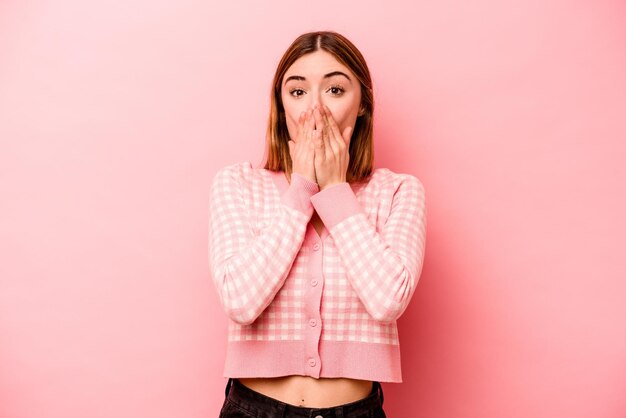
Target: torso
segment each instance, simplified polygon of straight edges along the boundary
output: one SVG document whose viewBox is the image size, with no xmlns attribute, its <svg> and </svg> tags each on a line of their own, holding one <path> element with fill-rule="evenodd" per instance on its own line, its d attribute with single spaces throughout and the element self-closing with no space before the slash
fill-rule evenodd
<svg viewBox="0 0 626 418">
<path fill-rule="evenodd" d="M 335 406 L 360 400 L 368 396 L 372 389 L 373 381 L 344 378 L 325 378 L 317 379 L 308 376 L 292 375 L 273 378 L 237 378 L 241 383 L 255 391 L 286 403 L 303 407 L 311 407 L 322 408 Z M 319 236 L 323 232 L 324 224 L 315 210 L 310 222 Z"/>
<path fill-rule="evenodd" d="M 314 211 L 313 215 L 310 221 L 310 222 L 314 228 L 317 233 L 317 234 L 321 236 L 322 230 L 324 229 L 324 225 L 316 211 Z"/>
<path fill-rule="evenodd" d="M 250 388 L 267 396 L 292 405 L 311 408 L 324 408 L 331 407 L 361 400 L 369 395 L 373 385 L 372 381 L 343 378 L 324 378 L 316 379 L 310 376 L 293 375 L 284 377 L 268 378 L 237 378 L 241 383 Z"/>
</svg>

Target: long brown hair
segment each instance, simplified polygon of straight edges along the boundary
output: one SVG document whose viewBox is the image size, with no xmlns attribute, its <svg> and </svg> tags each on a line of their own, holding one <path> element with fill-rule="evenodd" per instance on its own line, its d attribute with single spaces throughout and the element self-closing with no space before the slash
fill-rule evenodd
<svg viewBox="0 0 626 418">
<path fill-rule="evenodd" d="M 317 31 L 303 34 L 298 37 L 285 52 L 279 63 L 274 76 L 266 140 L 266 148 L 267 160 L 263 168 L 274 171 L 284 171 L 291 174 L 292 163 L 288 145 L 290 139 L 285 117 L 285 112 L 281 96 L 281 87 L 284 75 L 290 66 L 299 58 L 306 54 L 321 50 L 329 52 L 341 63 L 350 69 L 360 82 L 361 90 L 361 110 L 354 127 L 349 148 L 349 165 L 347 171 L 347 182 L 357 182 L 365 180 L 372 173 L 373 157 L 373 114 L 374 106 L 371 76 L 365 60 L 359 50 L 346 38 L 341 34 L 331 31 Z"/>
</svg>

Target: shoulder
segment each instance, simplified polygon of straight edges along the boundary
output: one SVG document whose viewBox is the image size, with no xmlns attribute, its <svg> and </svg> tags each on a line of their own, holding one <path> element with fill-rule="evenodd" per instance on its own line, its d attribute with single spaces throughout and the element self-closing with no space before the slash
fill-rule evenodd
<svg viewBox="0 0 626 418">
<path fill-rule="evenodd" d="M 374 169 L 371 176 L 368 185 L 380 190 L 395 193 L 400 188 L 424 195 L 425 193 L 425 188 L 423 183 L 417 176 L 407 173 L 403 173 L 392 171 L 391 169 L 382 167 Z"/>
<path fill-rule="evenodd" d="M 242 161 L 227 165 L 218 170 L 215 175 L 213 180 L 213 184 L 230 184 L 237 185 L 240 187 L 251 187 L 256 182 L 261 181 L 265 178 L 264 173 L 265 170 L 261 168 L 257 168 L 253 167 L 250 161 Z"/>
<path fill-rule="evenodd" d="M 233 177 L 244 178 L 250 176 L 254 169 L 250 161 L 243 161 L 230 164 L 223 167 L 216 172 L 215 177 L 222 177 L 226 176 Z"/>
</svg>

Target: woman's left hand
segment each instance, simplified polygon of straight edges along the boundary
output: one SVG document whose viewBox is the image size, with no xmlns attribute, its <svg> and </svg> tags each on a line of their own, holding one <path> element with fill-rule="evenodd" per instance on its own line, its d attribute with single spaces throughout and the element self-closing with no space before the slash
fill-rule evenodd
<svg viewBox="0 0 626 418">
<path fill-rule="evenodd" d="M 314 109 L 314 113 L 316 128 L 314 139 L 315 141 L 315 152 L 314 163 L 316 176 L 320 191 L 332 185 L 345 182 L 349 161 L 349 145 L 353 127 L 346 127 L 342 134 L 328 107 L 324 105 Z"/>
</svg>

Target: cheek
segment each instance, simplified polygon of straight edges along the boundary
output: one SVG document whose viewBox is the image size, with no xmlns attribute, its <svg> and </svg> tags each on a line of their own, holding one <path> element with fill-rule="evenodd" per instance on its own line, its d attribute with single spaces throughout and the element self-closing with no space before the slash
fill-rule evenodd
<svg viewBox="0 0 626 418">
<path fill-rule="evenodd" d="M 301 113 L 306 110 L 301 104 L 295 103 L 287 98 L 283 98 L 283 105 L 287 127 L 291 138 L 294 139 L 297 132 L 298 119 Z"/>
<path fill-rule="evenodd" d="M 329 108 L 342 134 L 346 127 L 351 126 L 353 127 L 356 122 L 356 118 L 358 113 L 358 106 L 332 106 L 328 105 Z"/>
<path fill-rule="evenodd" d="M 296 131 L 297 129 L 297 121 L 293 120 L 289 113 L 285 112 L 285 115 L 286 123 L 290 137 L 293 139 Z"/>
</svg>

